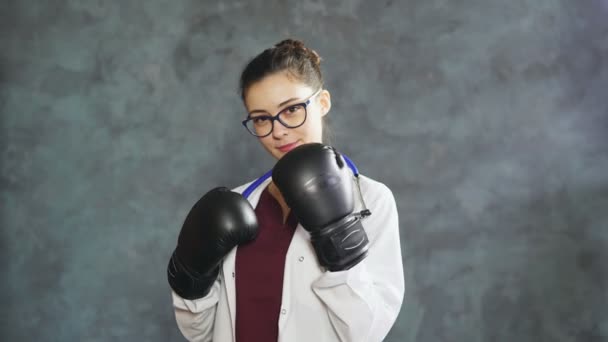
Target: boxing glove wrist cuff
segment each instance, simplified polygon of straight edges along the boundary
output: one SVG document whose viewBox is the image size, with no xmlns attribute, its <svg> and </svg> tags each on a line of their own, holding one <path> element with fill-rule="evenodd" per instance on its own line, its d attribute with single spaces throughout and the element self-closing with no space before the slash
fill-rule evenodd
<svg viewBox="0 0 608 342">
<path fill-rule="evenodd" d="M 196 299 L 204 297 L 208 294 L 216 279 L 219 273 L 219 267 L 206 274 L 199 273 L 190 269 L 181 262 L 180 261 L 175 251 L 174 252 L 169 261 L 167 272 L 168 281 L 172 289 L 182 298 L 190 300 Z"/>
<path fill-rule="evenodd" d="M 349 215 L 338 221 L 321 229 L 311 231 L 311 240 L 320 264 L 328 270 L 333 272 L 347 270 L 353 267 L 363 260 L 367 255 L 369 247 L 369 241 L 366 233 L 361 223 L 361 215 L 353 214 L 355 215 Z"/>
</svg>

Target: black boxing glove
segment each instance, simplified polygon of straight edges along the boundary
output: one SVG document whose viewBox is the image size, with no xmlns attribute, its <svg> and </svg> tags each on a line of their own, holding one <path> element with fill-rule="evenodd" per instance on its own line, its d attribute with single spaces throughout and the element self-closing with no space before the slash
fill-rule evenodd
<svg viewBox="0 0 608 342">
<path fill-rule="evenodd" d="M 170 259 L 167 271 L 169 284 L 178 295 L 186 299 L 194 299 L 203 297 L 208 294 L 219 273 L 219 268 L 222 260 L 235 246 L 249 242 L 256 238 L 258 231 L 257 217 L 251 204 L 240 194 L 231 191 L 224 187 L 218 187 L 205 194 L 192 208 L 186 218 L 179 235 L 177 246 Z"/>
<path fill-rule="evenodd" d="M 369 240 L 361 222 L 364 214 L 353 212 L 354 208 L 353 176 L 341 155 L 332 147 L 317 143 L 311 143 L 298 146 L 283 156 L 274 167 L 272 174 L 273 181 L 283 196 L 285 201 L 301 224 L 310 234 L 311 240 L 320 264 L 331 271 L 338 271 L 350 269 L 366 257 L 369 249 Z"/>
</svg>

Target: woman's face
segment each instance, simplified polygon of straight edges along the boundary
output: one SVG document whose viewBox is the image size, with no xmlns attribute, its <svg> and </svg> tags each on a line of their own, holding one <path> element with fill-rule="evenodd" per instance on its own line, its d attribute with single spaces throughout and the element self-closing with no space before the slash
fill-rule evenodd
<svg viewBox="0 0 608 342">
<path fill-rule="evenodd" d="M 304 102 L 319 90 L 312 88 L 306 84 L 299 81 L 285 72 L 279 72 L 268 76 L 253 84 L 247 89 L 245 97 L 245 105 L 248 113 L 258 115 L 267 115 L 276 116 L 280 111 L 293 105 Z M 270 154 L 279 159 L 290 150 L 301 144 L 316 142 L 322 143 L 322 117 L 329 112 L 331 106 L 330 93 L 326 90 L 322 90 L 318 95 L 314 96 L 306 108 L 306 120 L 301 126 L 294 128 L 287 128 L 278 121 L 274 121 L 272 133 L 267 136 L 258 138 L 262 145 Z"/>
</svg>

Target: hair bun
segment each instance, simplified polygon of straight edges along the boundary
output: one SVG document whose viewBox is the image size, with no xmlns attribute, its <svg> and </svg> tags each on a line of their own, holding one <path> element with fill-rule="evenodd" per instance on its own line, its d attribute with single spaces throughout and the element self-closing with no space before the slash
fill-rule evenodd
<svg viewBox="0 0 608 342">
<path fill-rule="evenodd" d="M 275 49 L 286 50 L 287 54 L 296 53 L 300 53 L 308 57 L 310 61 L 314 66 L 319 67 L 322 60 L 319 54 L 315 51 L 311 49 L 306 47 L 303 41 L 295 39 L 290 39 L 285 39 L 276 44 L 275 45 Z"/>
<path fill-rule="evenodd" d="M 285 39 L 276 44 L 275 43 L 275 48 L 285 48 L 285 47 L 293 49 L 301 49 L 306 50 L 305 44 L 300 40 L 292 39 Z"/>
<path fill-rule="evenodd" d="M 304 83 L 312 88 L 317 89 L 323 86 L 323 77 L 320 66 L 321 58 L 317 52 L 311 49 L 306 47 L 303 41 L 289 38 L 280 41 L 271 47 L 266 49 L 250 61 L 242 72 L 240 80 L 240 88 L 241 98 L 245 101 L 247 91 L 252 84 L 273 73 L 287 71 L 299 81 Z"/>
</svg>

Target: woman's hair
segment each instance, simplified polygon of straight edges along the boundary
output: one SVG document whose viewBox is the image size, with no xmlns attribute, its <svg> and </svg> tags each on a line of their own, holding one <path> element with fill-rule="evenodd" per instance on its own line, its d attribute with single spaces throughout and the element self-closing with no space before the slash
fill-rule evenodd
<svg viewBox="0 0 608 342">
<path fill-rule="evenodd" d="M 240 80 L 240 91 L 241 99 L 245 102 L 245 96 L 248 89 L 251 85 L 269 75 L 279 72 L 286 71 L 289 75 L 315 89 L 317 89 L 323 86 L 323 79 L 320 67 L 321 58 L 318 53 L 311 49 L 306 47 L 302 41 L 291 39 L 285 39 L 278 43 L 273 47 L 265 50 L 250 61 L 242 72 Z"/>
</svg>

